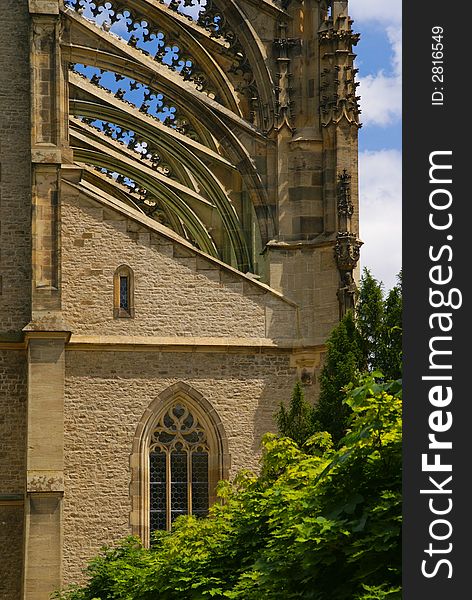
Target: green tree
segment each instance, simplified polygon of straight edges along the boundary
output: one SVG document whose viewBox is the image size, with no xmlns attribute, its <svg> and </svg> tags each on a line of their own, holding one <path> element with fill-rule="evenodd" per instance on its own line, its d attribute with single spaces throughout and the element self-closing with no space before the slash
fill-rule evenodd
<svg viewBox="0 0 472 600">
<path fill-rule="evenodd" d="M 381 372 L 383 381 L 401 379 L 402 371 L 402 299 L 401 272 L 398 277 L 398 285 L 391 289 L 385 299 L 382 284 L 373 277 L 368 269 L 364 269 L 360 284 L 360 293 L 355 317 L 351 312 L 344 316 L 327 341 L 327 350 L 324 367 L 320 376 L 320 394 L 319 401 L 313 412 L 312 431 L 328 431 L 336 444 L 345 435 L 351 409 L 343 403 L 343 388 L 350 382 L 354 382 L 362 372 Z"/>
<path fill-rule="evenodd" d="M 392 288 L 384 301 L 384 308 L 381 337 L 381 343 L 377 354 L 376 369 L 380 370 L 386 379 L 399 379 L 402 375 L 402 273 L 398 274 L 398 284 Z"/>
<path fill-rule="evenodd" d="M 301 383 L 297 381 L 287 410 L 282 402 L 276 417 L 276 421 L 280 435 L 289 437 L 293 440 L 301 447 L 305 442 L 313 433 L 312 420 L 312 407 L 305 398 Z"/>
<path fill-rule="evenodd" d="M 269 434 L 264 437 L 261 475 L 240 474 L 234 483 L 223 482 L 218 489 L 225 504 L 212 506 L 209 518 L 180 517 L 171 533 L 159 533 L 151 550 L 144 549 L 136 539 L 125 540 L 118 548 L 106 549 L 87 566 L 88 584 L 56 595 L 64 600 L 186 600 L 194 599 L 273 600 L 285 599 L 338 600 L 400 599 L 401 463 L 401 390 L 398 383 L 380 384 L 371 376 L 349 394 L 345 401 L 352 411 L 350 430 L 337 452 L 323 442 L 315 452 L 304 452 L 290 439 Z"/>
<path fill-rule="evenodd" d="M 334 330 L 327 342 L 327 351 L 324 365 L 320 377 L 320 394 L 318 403 L 312 413 L 312 423 L 311 432 L 318 431 L 326 431 L 330 433 L 334 442 L 337 443 L 343 437 L 350 412 L 349 406 L 343 403 L 344 395 L 342 391 L 349 383 L 357 380 L 364 365 L 365 355 L 363 349 L 363 341 L 356 326 L 353 313 L 349 311 Z"/>
<path fill-rule="evenodd" d="M 356 324 L 360 337 L 364 364 L 361 371 L 376 370 L 383 341 L 383 327 L 385 312 L 383 297 L 382 284 L 375 279 L 367 268 L 365 268 L 360 281 L 360 290 L 358 303 L 356 309 Z"/>
</svg>

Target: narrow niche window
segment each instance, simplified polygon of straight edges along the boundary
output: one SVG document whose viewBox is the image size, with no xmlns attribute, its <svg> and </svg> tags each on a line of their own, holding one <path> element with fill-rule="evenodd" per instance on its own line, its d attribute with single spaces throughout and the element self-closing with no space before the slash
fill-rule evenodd
<svg viewBox="0 0 472 600">
<path fill-rule="evenodd" d="M 161 417 L 151 436 L 149 459 L 150 475 L 150 531 L 171 529 L 172 522 L 180 515 L 190 514 L 200 517 L 207 515 L 209 504 L 209 445 L 206 432 L 196 415 L 183 403 L 177 400 Z"/>
<path fill-rule="evenodd" d="M 114 278 L 114 318 L 129 318 L 134 317 L 134 278 L 133 271 L 128 266 L 122 265 L 115 271 Z"/>
</svg>

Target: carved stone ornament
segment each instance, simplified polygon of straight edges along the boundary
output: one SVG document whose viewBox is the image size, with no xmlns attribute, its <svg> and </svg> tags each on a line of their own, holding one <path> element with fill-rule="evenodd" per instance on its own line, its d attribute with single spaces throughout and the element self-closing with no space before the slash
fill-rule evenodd
<svg viewBox="0 0 472 600">
<path fill-rule="evenodd" d="M 315 377 L 314 370 L 312 369 L 303 368 L 300 375 L 300 379 L 303 386 L 310 386 L 314 384 L 315 382 Z"/>
<path fill-rule="evenodd" d="M 350 30 L 336 30 L 332 28 L 328 29 L 320 32 L 320 40 L 324 42 L 332 41 L 333 40 L 337 40 L 348 43 L 352 45 L 356 45 L 360 39 L 360 33 L 355 33 Z"/>
<path fill-rule="evenodd" d="M 338 192 L 337 196 L 338 200 L 338 214 L 340 217 L 351 218 L 354 212 L 354 208 L 353 204 L 351 200 L 351 177 L 345 168 L 342 173 L 338 175 Z"/>
<path fill-rule="evenodd" d="M 275 89 L 276 95 L 276 116 L 279 128 L 284 121 L 291 129 L 292 109 L 293 105 L 292 96 L 290 65 L 291 60 L 289 55 L 291 49 L 300 45 L 300 39 L 290 38 L 287 37 L 287 29 L 288 27 L 286 22 L 280 22 L 279 27 L 280 37 L 273 41 L 273 46 L 276 57 L 278 69 L 277 79 L 278 83 Z"/>
<path fill-rule="evenodd" d="M 345 272 L 342 278 L 341 285 L 337 293 L 340 309 L 340 319 L 350 310 L 354 310 L 358 295 L 358 289 L 351 272 Z"/>
<path fill-rule="evenodd" d="M 357 237 L 354 233 L 346 232 L 338 232 L 336 243 L 334 250 L 336 262 L 339 270 L 344 272 L 347 271 L 352 271 L 357 265 L 360 255 L 360 249 L 363 243 Z"/>
<path fill-rule="evenodd" d="M 325 127 L 333 123 L 338 123 L 344 118 L 351 124 L 360 127 L 359 116 L 360 112 L 359 107 L 360 96 L 355 95 L 359 84 L 354 78 L 358 71 L 353 65 L 355 55 L 352 48 L 359 42 L 359 35 L 351 30 L 351 20 L 347 18 L 340 18 L 334 23 L 332 17 L 325 19 L 319 31 L 321 63 L 321 91 L 320 106 L 322 123 Z"/>
<path fill-rule="evenodd" d="M 33 46 L 36 51 L 40 53 L 49 53 L 53 46 L 55 38 L 55 22 L 50 20 L 44 21 L 35 20 L 33 23 Z"/>
<path fill-rule="evenodd" d="M 64 492 L 64 481 L 62 472 L 58 471 L 29 471 L 27 477 L 27 492 L 34 492 L 38 493 L 51 492 Z"/>
</svg>

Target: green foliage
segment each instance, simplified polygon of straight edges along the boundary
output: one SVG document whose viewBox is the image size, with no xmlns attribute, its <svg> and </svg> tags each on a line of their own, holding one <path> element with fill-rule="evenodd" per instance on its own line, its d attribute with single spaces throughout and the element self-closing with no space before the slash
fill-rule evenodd
<svg viewBox="0 0 472 600">
<path fill-rule="evenodd" d="M 342 391 L 348 384 L 357 380 L 364 362 L 363 341 L 356 326 L 352 312 L 348 312 L 334 330 L 327 342 L 327 352 L 324 366 L 320 378 L 320 394 L 318 403 L 312 416 L 312 430 L 329 432 L 336 444 L 343 437 L 350 412 L 349 407 L 343 403 L 344 394 Z"/>
<path fill-rule="evenodd" d="M 382 337 L 384 313 L 384 308 L 382 286 L 371 274 L 368 269 L 364 269 L 360 283 L 360 289 L 359 298 L 356 310 L 356 323 L 360 336 L 362 347 L 364 365 L 360 366 L 362 371 L 371 370 L 377 368 L 377 363 L 378 357 L 382 343 Z"/>
<path fill-rule="evenodd" d="M 302 446 L 312 433 L 312 407 L 304 397 L 303 389 L 301 383 L 297 381 L 287 410 L 283 404 L 281 404 L 278 412 L 276 418 L 278 429 L 281 435 L 289 437 L 295 441 L 298 445 Z"/>
<path fill-rule="evenodd" d="M 400 378 L 402 374 L 402 274 L 397 275 L 398 284 L 392 288 L 385 298 L 382 288 L 382 284 L 373 277 L 368 269 L 364 269 L 360 284 L 360 294 L 356 314 L 356 322 L 362 343 L 365 365 L 363 370 L 380 370 L 385 380 L 392 380 Z"/>
<path fill-rule="evenodd" d="M 367 371 L 380 371 L 382 380 L 395 380 L 401 378 L 402 372 L 402 300 L 401 273 L 399 277 L 399 284 L 393 288 L 385 299 L 381 285 L 371 274 L 368 269 L 364 269 L 360 284 L 360 295 L 355 317 L 350 313 L 344 316 L 327 341 L 327 351 L 325 364 L 320 377 L 320 396 L 318 404 L 313 413 L 313 422 L 312 431 L 328 431 L 336 444 L 343 437 L 347 429 L 350 412 L 350 408 L 343 403 L 344 389 L 350 382 L 357 382 L 360 373 Z"/>
<path fill-rule="evenodd" d="M 294 599 L 341 600 L 400 599 L 401 457 L 401 389 L 399 383 L 377 384 L 374 374 L 349 393 L 346 403 L 352 410 L 349 435 L 343 439 L 339 450 L 333 451 L 327 434 L 317 434 L 308 442 L 311 446 L 310 453 L 302 451 L 293 440 L 269 434 L 264 437 L 261 475 L 256 477 L 248 473 L 241 473 L 234 483 L 223 482 L 219 487 L 219 494 L 225 502 L 212 507 L 209 518 L 180 517 L 172 532 L 157 534 L 153 550 L 144 550 L 136 539 L 128 539 L 115 549 L 106 549 L 88 566 L 89 585 L 64 592 L 56 597 L 66 600 L 155 600 L 179 599 L 288 600 Z"/>
<path fill-rule="evenodd" d="M 377 361 L 376 368 L 381 371 L 386 379 L 399 379 L 402 375 L 402 274 L 398 274 L 398 284 L 391 289 L 387 297 L 384 301 L 384 309 L 381 334 L 381 343 L 377 355 Z"/>
</svg>

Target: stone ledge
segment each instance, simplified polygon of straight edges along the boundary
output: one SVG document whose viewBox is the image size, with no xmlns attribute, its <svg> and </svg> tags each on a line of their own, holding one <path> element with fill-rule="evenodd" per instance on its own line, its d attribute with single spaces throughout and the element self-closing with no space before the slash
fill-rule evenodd
<svg viewBox="0 0 472 600">
<path fill-rule="evenodd" d="M 24 494 L 0 494 L 0 506 L 24 506 Z"/>
<path fill-rule="evenodd" d="M 297 342 L 288 340 L 278 343 L 270 339 L 262 338 L 225 338 L 203 337 L 174 337 L 110 335 L 106 336 L 72 335 L 66 349 L 69 351 L 73 350 L 124 351 L 152 351 L 185 352 L 254 352 L 272 351 L 292 352 Z"/>
<path fill-rule="evenodd" d="M 58 0 L 29 0 L 29 12 L 32 14 L 36 14 L 59 15 L 59 4 Z"/>
<path fill-rule="evenodd" d="M 54 146 L 55 147 L 50 147 L 42 148 L 34 147 L 31 152 L 31 157 L 32 163 L 58 166 L 63 163 L 62 157 L 62 153 L 60 149 Z"/>
<path fill-rule="evenodd" d="M 35 333 L 40 338 L 39 334 L 46 334 L 42 337 L 49 337 L 49 334 L 55 334 L 50 337 L 64 337 L 68 339 L 71 330 L 70 326 L 64 319 L 61 311 L 48 310 L 42 311 L 37 310 L 33 312 L 32 319 L 22 330 L 25 335 L 25 340 L 28 336 L 33 337 Z"/>
<path fill-rule="evenodd" d="M 320 248 L 334 246 L 336 239 L 335 234 L 331 235 L 320 234 L 315 238 L 307 240 L 296 240 L 292 241 L 286 240 L 272 240 L 267 243 L 264 252 L 268 250 L 283 251 L 296 251 L 301 249 Z"/>
</svg>

